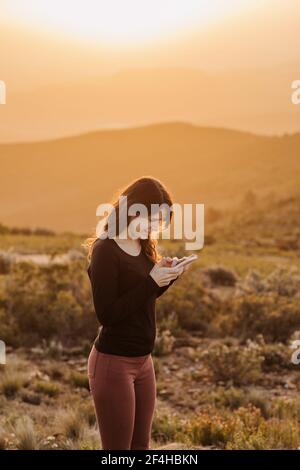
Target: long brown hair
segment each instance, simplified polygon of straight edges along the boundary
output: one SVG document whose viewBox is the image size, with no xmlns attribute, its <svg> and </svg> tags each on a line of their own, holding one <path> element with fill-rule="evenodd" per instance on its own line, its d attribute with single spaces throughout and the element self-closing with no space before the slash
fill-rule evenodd
<svg viewBox="0 0 300 470">
<path fill-rule="evenodd" d="M 129 208 L 133 204 L 139 203 L 145 205 L 149 213 L 151 213 L 151 204 L 166 204 L 170 209 L 170 222 L 174 213 L 171 208 L 173 202 L 170 194 L 161 181 L 152 177 L 142 177 L 133 181 L 126 187 L 118 191 L 111 204 L 115 211 L 116 219 L 119 220 L 119 213 L 120 209 L 119 204 L 119 199 L 122 195 L 127 197 L 127 204 Z M 140 239 L 141 248 L 145 255 L 153 262 L 159 261 L 160 257 L 157 247 L 157 240 L 152 239 L 150 235 L 147 239 Z M 94 244 L 98 238 L 96 232 L 90 237 L 86 239 L 82 246 L 87 250 L 87 256 L 89 261 L 91 258 Z M 107 231 L 108 227 L 108 220 L 104 226 L 104 231 Z M 116 234 L 119 235 L 119 227 L 117 223 L 116 230 Z M 127 214 L 127 226 L 128 226 L 130 219 Z"/>
</svg>

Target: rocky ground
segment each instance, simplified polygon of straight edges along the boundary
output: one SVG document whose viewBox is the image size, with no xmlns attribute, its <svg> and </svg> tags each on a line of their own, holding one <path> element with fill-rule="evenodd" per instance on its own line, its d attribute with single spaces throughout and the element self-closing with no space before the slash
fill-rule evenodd
<svg viewBox="0 0 300 470">
<path fill-rule="evenodd" d="M 7 365 L 2 367 L 0 382 L 2 390 L 0 405 L 1 443 L 3 448 L 17 448 L 29 446 L 36 448 L 99 448 L 99 442 L 86 375 L 86 366 L 87 356 L 75 350 L 45 351 L 41 348 L 33 348 L 29 350 L 20 349 L 13 352 L 8 351 Z M 194 444 L 180 430 L 180 424 L 188 422 L 211 407 L 218 407 L 224 399 L 224 405 L 234 414 L 236 409 L 229 400 L 241 400 L 242 394 L 247 394 L 250 388 L 252 394 L 256 394 L 257 405 L 264 411 L 271 402 L 279 399 L 284 401 L 297 400 L 300 388 L 299 370 L 263 373 L 257 383 L 236 387 L 229 381 L 215 381 L 210 370 L 202 359 L 202 354 L 210 348 L 215 341 L 193 337 L 187 337 L 174 343 L 172 352 L 159 357 L 154 356 L 157 381 L 157 407 L 154 426 L 152 447 L 162 449 L 209 448 L 223 448 L 216 443 L 209 445 Z M 234 396 L 234 389 L 241 395 Z"/>
</svg>

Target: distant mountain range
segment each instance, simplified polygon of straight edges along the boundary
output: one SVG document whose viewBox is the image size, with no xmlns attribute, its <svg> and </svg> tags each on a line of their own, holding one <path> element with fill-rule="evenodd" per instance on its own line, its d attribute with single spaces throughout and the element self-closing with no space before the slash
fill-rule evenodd
<svg viewBox="0 0 300 470">
<path fill-rule="evenodd" d="M 101 75 L 97 78 L 71 80 L 61 83 L 56 82 L 43 87 L 34 86 L 30 88 L 30 82 L 25 82 L 23 88 L 18 91 L 7 83 L 7 104 L 0 107 L 0 142 L 31 141 L 42 140 L 83 133 L 94 129 L 132 127 L 160 122 L 181 121 L 192 123 L 196 125 L 229 128 L 265 134 L 277 134 L 300 131 L 300 107 L 291 103 L 291 85 L 293 81 L 300 78 L 300 64 L 293 64 L 288 66 L 250 69 L 231 69 L 207 72 L 196 68 L 131 68 L 109 75 Z"/>
<path fill-rule="evenodd" d="M 180 122 L 170 122 L 128 129 L 104 130 L 61 139 L 34 143 L 0 144 L 0 222 L 16 226 L 41 226 L 58 230 L 72 230 L 86 233 L 94 229 L 96 221 L 95 211 L 98 204 L 109 201 L 116 190 L 138 176 L 151 175 L 161 179 L 169 188 L 177 202 L 197 202 L 222 209 L 239 203 L 250 189 L 260 196 L 268 194 L 287 195 L 300 187 L 300 133 L 278 137 L 261 136 L 249 133 L 218 128 L 200 127 Z"/>
</svg>

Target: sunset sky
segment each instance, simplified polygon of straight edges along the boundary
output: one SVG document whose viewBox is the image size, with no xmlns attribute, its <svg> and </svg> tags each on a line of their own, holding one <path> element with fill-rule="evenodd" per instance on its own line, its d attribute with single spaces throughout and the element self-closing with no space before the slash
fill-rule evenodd
<svg viewBox="0 0 300 470">
<path fill-rule="evenodd" d="M 124 67 L 148 66 L 180 66 L 201 68 L 263 66 L 299 61 L 298 47 L 300 16 L 300 2 L 296 0 L 179 0 L 143 0 L 112 1 L 80 0 L 76 2 L 68 0 L 0 0 L 0 74 L 14 85 L 22 86 L 28 77 L 35 82 L 56 80 L 56 65 L 62 66 L 62 75 L 94 75 L 105 73 Z"/>
<path fill-rule="evenodd" d="M 291 102 L 291 83 L 300 78 L 299 32 L 300 22 L 300 0 L 122 0 L 118 1 L 86 0 L 0 0 L 0 80 L 5 81 L 7 90 L 6 104 L 0 107 L 0 152 L 2 174 L 1 221 L 11 224 L 29 224 L 83 230 L 92 223 L 98 199 L 107 200 L 115 184 L 123 185 L 129 177 L 155 171 L 174 188 L 179 199 L 195 197 L 200 189 L 207 204 L 230 204 L 249 187 L 262 192 L 299 184 L 297 176 L 299 157 L 300 107 Z M 187 169 L 187 181 L 182 185 L 182 163 L 190 162 Z M 114 179 L 105 176 L 117 169 Z"/>
<path fill-rule="evenodd" d="M 108 2 L 104 0 L 80 0 L 76 2 L 56 0 L 49 2 L 38 0 L 5 0 L 2 11 L 7 20 L 29 25 L 40 30 L 46 29 L 50 32 L 67 35 L 78 40 L 117 45 L 135 45 L 137 41 L 142 42 L 158 41 L 162 38 L 171 35 L 175 36 L 192 28 L 205 28 L 211 24 L 229 17 L 243 13 L 248 10 L 250 5 L 257 3 L 249 0 L 188 0 L 182 1 L 166 0 L 162 1 L 158 0 L 112 0 Z"/>
<path fill-rule="evenodd" d="M 271 133 L 298 130 L 299 110 L 289 104 L 290 83 L 300 76 L 299 32 L 300 18 L 300 0 L 109 0 L 52 0 L 0 0 L 0 80 L 5 80 L 7 87 L 7 105 L 0 110 L 0 141 L 65 135 L 102 127 L 132 125 L 160 120 L 188 120 L 202 124 L 230 127 Z M 73 109 L 72 117 L 60 110 L 61 122 L 53 115 L 53 123 L 46 120 L 54 113 L 49 104 L 57 100 L 56 106 L 62 102 L 67 110 L 79 94 L 87 93 L 86 100 L 93 100 L 92 96 L 98 96 L 97 109 L 102 116 L 96 118 L 86 114 L 94 104 L 89 101 L 89 109 Z M 216 106 L 203 101 L 202 94 L 207 97 L 214 89 L 218 94 Z M 149 110 L 156 102 L 160 105 L 165 95 L 165 110 Z M 141 110 L 131 109 L 130 95 Z M 241 103 L 243 109 L 232 109 L 232 99 L 235 105 Z M 151 83 L 151 94 L 160 88 L 155 97 L 147 95 Z M 102 77 L 111 77 L 109 83 L 100 83 Z M 245 91 L 243 96 L 237 95 L 240 89 Z M 166 96 L 170 88 L 173 92 L 172 96 Z M 75 115 L 78 122 L 70 124 Z M 207 84 L 210 74 L 214 75 Z"/>
</svg>

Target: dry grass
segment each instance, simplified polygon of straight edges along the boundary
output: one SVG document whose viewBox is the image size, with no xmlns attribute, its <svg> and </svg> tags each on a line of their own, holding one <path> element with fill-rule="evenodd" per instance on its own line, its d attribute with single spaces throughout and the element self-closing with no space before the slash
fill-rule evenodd
<svg viewBox="0 0 300 470">
<path fill-rule="evenodd" d="M 17 420 L 14 430 L 15 438 L 16 436 L 16 443 L 17 449 L 22 450 L 38 450 L 38 438 L 37 433 L 32 420 L 27 416 Z"/>
<path fill-rule="evenodd" d="M 27 382 L 27 380 L 26 376 L 22 373 L 15 371 L 10 370 L 10 371 L 5 372 L 1 375 L 0 380 L 0 391 L 8 398 L 14 398 L 15 396 L 22 388 Z"/>
</svg>

